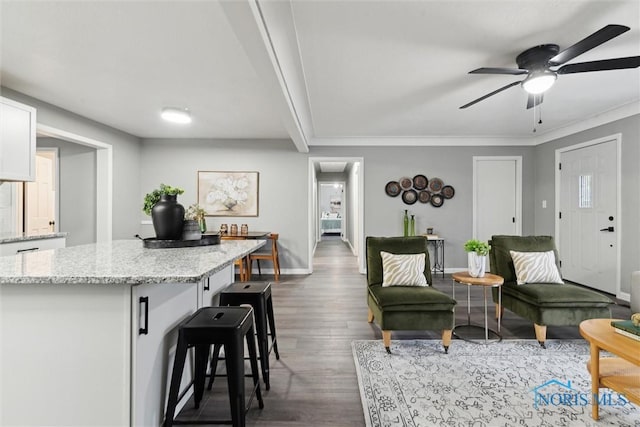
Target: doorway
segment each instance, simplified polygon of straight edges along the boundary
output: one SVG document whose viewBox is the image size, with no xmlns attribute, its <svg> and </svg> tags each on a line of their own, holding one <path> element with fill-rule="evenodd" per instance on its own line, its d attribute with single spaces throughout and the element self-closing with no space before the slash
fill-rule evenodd
<svg viewBox="0 0 640 427">
<path fill-rule="evenodd" d="M 612 136 L 561 149 L 556 152 L 557 167 L 556 192 L 559 197 L 556 227 L 563 278 L 607 293 L 618 295 L 620 288 L 620 237 L 622 233 L 619 222 L 621 178 L 620 174 L 621 150 L 621 141 L 619 136 Z"/>
<path fill-rule="evenodd" d="M 313 272 L 313 257 L 317 244 L 320 240 L 321 234 L 320 222 L 322 214 L 320 208 L 320 182 L 343 183 L 343 195 L 341 201 L 342 216 L 340 225 L 342 235 L 341 239 L 349 246 L 352 252 L 357 257 L 359 272 L 365 273 L 365 259 L 362 248 L 364 247 L 364 181 L 363 177 L 364 163 L 363 157 L 309 157 L 309 190 L 308 211 L 309 215 L 308 230 L 309 243 L 308 252 L 308 258 L 309 272 Z M 322 172 L 321 167 L 322 163 L 329 165 L 343 164 L 345 166 L 338 172 Z M 332 173 L 336 175 L 326 175 Z"/>
<path fill-rule="evenodd" d="M 318 206 L 319 210 L 319 222 L 320 240 L 336 238 L 344 239 L 344 224 L 343 220 L 346 216 L 346 205 L 344 199 L 344 194 L 345 182 L 321 182 L 319 185 L 319 190 L 318 194 L 319 200 Z"/>
<path fill-rule="evenodd" d="M 59 214 L 58 205 L 58 185 L 59 179 L 58 168 L 58 150 L 54 148 L 37 148 L 36 155 L 35 182 L 24 182 L 24 231 L 29 234 L 33 235 L 44 234 L 58 231 L 58 218 Z"/>
</svg>

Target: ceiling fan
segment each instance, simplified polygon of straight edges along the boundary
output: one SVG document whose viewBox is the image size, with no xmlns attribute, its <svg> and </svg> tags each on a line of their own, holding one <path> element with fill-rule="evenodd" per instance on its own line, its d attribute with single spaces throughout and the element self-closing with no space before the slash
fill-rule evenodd
<svg viewBox="0 0 640 427">
<path fill-rule="evenodd" d="M 466 104 L 458 108 L 464 109 L 514 86 L 520 84 L 528 94 L 527 110 L 543 102 L 543 93 L 553 85 L 558 75 L 598 71 L 636 68 L 640 66 L 640 56 L 635 56 L 561 65 L 586 52 L 622 34 L 631 28 L 621 25 L 608 25 L 560 52 L 557 44 L 545 44 L 533 47 L 519 54 L 516 58 L 517 68 L 480 68 L 470 71 L 469 74 L 489 74 L 526 75 L 524 80 L 513 82 Z"/>
</svg>

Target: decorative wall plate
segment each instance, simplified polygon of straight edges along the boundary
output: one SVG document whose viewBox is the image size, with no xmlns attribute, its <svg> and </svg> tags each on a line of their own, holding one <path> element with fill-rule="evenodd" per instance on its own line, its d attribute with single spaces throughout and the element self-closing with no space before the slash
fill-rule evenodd
<svg viewBox="0 0 640 427">
<path fill-rule="evenodd" d="M 399 183 L 395 181 L 391 181 L 386 184 L 385 189 L 386 194 L 391 197 L 396 197 L 400 194 L 401 190 Z"/>
<path fill-rule="evenodd" d="M 453 187 L 449 185 L 446 185 L 442 187 L 441 193 L 444 197 L 446 199 L 450 199 L 454 197 L 455 191 Z"/>
<path fill-rule="evenodd" d="M 416 190 L 424 190 L 426 187 L 427 189 L 428 181 L 427 177 L 421 174 L 414 176 L 413 181 L 413 188 Z"/>
<path fill-rule="evenodd" d="M 402 190 L 407 190 L 411 189 L 413 184 L 413 180 L 411 178 L 405 177 L 403 177 L 398 181 Z"/>
<path fill-rule="evenodd" d="M 427 191 L 420 191 L 418 194 L 418 200 L 422 203 L 427 203 L 429 202 L 431 198 L 431 194 Z"/>
<path fill-rule="evenodd" d="M 430 201 L 432 206 L 436 207 L 440 207 L 442 206 L 444 202 L 444 198 L 439 194 L 432 194 Z"/>
<path fill-rule="evenodd" d="M 416 191 L 411 189 L 410 190 L 404 191 L 402 194 L 402 199 L 405 204 L 411 205 L 415 203 L 416 203 L 418 196 Z"/>
<path fill-rule="evenodd" d="M 429 189 L 430 189 L 432 193 L 439 193 L 441 190 L 443 186 L 443 181 L 439 178 L 432 178 L 429 182 Z"/>
</svg>

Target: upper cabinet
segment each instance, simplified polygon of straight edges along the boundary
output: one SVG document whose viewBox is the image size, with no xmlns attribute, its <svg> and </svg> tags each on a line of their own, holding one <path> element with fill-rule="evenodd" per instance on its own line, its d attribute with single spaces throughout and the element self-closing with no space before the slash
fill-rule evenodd
<svg viewBox="0 0 640 427">
<path fill-rule="evenodd" d="M 0 96 L 0 180 L 9 181 L 35 181 L 36 130 L 36 110 L 37 109 Z"/>
</svg>

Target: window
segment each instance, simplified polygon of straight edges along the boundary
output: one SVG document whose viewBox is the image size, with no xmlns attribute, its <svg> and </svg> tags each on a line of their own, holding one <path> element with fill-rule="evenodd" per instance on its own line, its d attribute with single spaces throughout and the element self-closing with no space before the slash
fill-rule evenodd
<svg viewBox="0 0 640 427">
<path fill-rule="evenodd" d="M 592 175 L 580 175 L 578 185 L 578 197 L 579 195 L 578 206 L 580 208 L 593 208 L 593 196 Z"/>
</svg>

